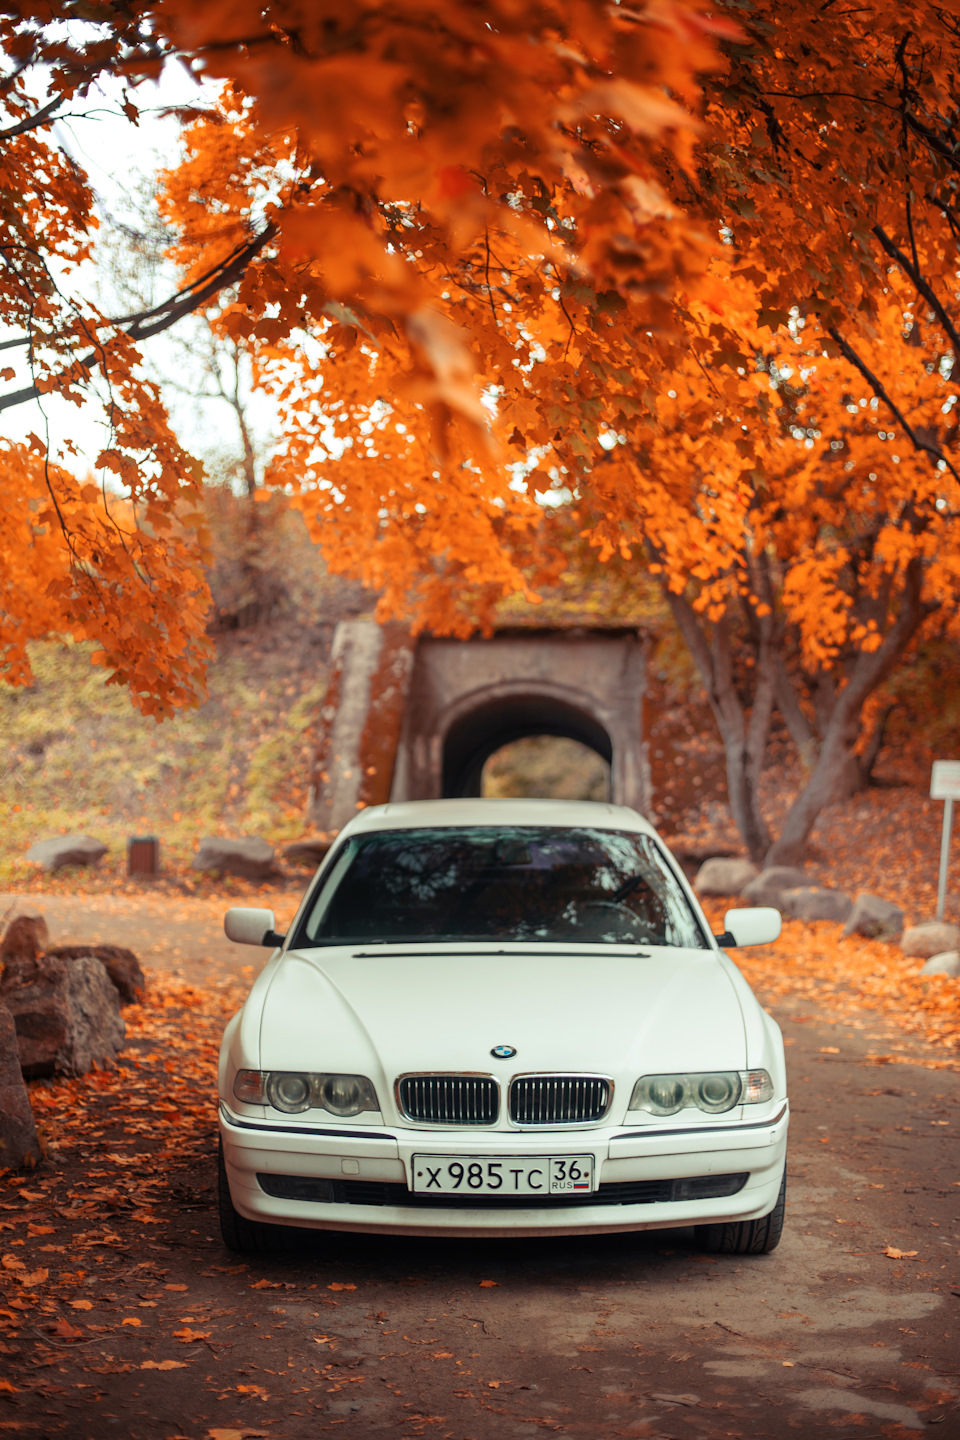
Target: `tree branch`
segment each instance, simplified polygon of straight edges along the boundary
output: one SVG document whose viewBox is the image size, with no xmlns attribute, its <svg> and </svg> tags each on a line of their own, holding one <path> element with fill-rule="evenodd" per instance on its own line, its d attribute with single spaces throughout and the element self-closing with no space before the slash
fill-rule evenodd
<svg viewBox="0 0 960 1440">
<path fill-rule="evenodd" d="M 889 237 L 880 225 L 876 224 L 872 228 L 882 247 L 912 281 L 919 293 L 928 303 L 937 315 L 947 332 L 955 353 L 960 357 L 960 334 L 931 286 L 923 277 L 916 262 L 912 262 Z"/>
<path fill-rule="evenodd" d="M 56 96 L 39 110 L 31 116 L 26 117 L 18 123 L 4 130 L 0 130 L 0 142 L 8 140 L 27 132 L 44 124 L 47 120 L 64 102 L 65 96 Z"/>
<path fill-rule="evenodd" d="M 145 340 L 175 324 L 178 320 L 200 308 L 203 304 L 242 276 L 247 266 L 264 247 L 277 231 L 275 225 L 271 223 L 250 242 L 236 251 L 208 274 L 210 278 L 194 282 L 158 307 L 134 317 L 125 332 L 132 340 Z M 41 390 L 35 384 L 0 397 L 0 411 L 39 397 Z M 101 363 L 104 358 L 104 349 L 98 348 L 90 351 L 75 363 L 83 369 L 89 369 Z"/>
<path fill-rule="evenodd" d="M 817 743 L 815 734 L 801 706 L 794 687 L 782 658 L 779 654 L 776 659 L 775 684 L 776 704 L 804 765 L 811 769 L 815 756 Z"/>
<path fill-rule="evenodd" d="M 916 450 L 930 454 L 936 460 L 943 463 L 958 482 L 960 482 L 960 474 L 939 446 L 931 444 L 921 439 L 911 426 L 880 380 L 875 376 L 834 326 L 828 326 L 827 332 L 837 345 L 840 351 L 868 383 L 877 397 L 884 402 L 900 424 Z"/>
<path fill-rule="evenodd" d="M 838 697 L 837 707 L 848 719 L 859 712 L 867 697 L 888 674 L 913 637 L 923 620 L 936 609 L 937 605 L 925 604 L 922 598 L 923 574 L 923 561 L 915 555 L 906 566 L 901 604 L 896 619 L 879 647 L 873 651 L 860 651 L 850 681 Z"/>
</svg>

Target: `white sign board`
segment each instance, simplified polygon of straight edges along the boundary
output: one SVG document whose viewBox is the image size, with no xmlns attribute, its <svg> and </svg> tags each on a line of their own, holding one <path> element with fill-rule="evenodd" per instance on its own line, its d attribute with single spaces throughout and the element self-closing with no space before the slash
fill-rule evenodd
<svg viewBox="0 0 960 1440">
<path fill-rule="evenodd" d="M 960 799 L 960 761 L 934 761 L 932 769 L 931 786 L 930 792 L 931 798 L 944 800 L 951 799 Z"/>
</svg>

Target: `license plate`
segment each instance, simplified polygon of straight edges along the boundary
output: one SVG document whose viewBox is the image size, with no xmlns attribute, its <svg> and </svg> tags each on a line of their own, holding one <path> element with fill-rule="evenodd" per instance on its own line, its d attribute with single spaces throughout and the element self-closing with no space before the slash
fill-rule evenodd
<svg viewBox="0 0 960 1440">
<path fill-rule="evenodd" d="M 594 1160 L 592 1155 L 515 1157 L 503 1156 L 486 1157 L 430 1155 L 414 1155 L 412 1168 L 414 1193 L 496 1196 L 506 1199 L 515 1196 L 581 1194 L 593 1191 Z"/>
</svg>

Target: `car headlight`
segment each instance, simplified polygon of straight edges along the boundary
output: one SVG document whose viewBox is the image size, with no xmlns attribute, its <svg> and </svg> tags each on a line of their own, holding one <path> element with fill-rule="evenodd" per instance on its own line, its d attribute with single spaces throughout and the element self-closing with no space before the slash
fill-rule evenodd
<svg viewBox="0 0 960 1440">
<path fill-rule="evenodd" d="M 366 1111 L 378 1111 L 380 1107 L 371 1081 L 364 1076 L 343 1074 L 288 1072 L 266 1072 L 240 1069 L 234 1079 L 233 1095 L 244 1104 L 268 1104 L 285 1114 L 298 1114 L 312 1108 L 319 1108 L 341 1117 L 350 1117 Z"/>
<path fill-rule="evenodd" d="M 672 1115 L 685 1108 L 696 1108 L 708 1114 L 725 1113 L 739 1104 L 759 1103 L 771 1099 L 774 1092 L 771 1077 L 765 1069 L 741 1072 L 716 1072 L 645 1076 L 636 1082 L 628 1107 L 629 1111 L 645 1111 L 660 1116 Z"/>
<path fill-rule="evenodd" d="M 379 1106 L 370 1081 L 364 1077 L 356 1075 L 329 1074 L 313 1077 L 317 1082 L 318 1103 L 331 1113 L 342 1116 L 352 1116 L 367 1110 L 378 1110 Z"/>
<path fill-rule="evenodd" d="M 310 1108 L 311 1102 L 310 1076 L 288 1072 L 275 1072 L 269 1074 L 266 1085 L 267 1101 L 275 1108 L 285 1113 L 291 1114 L 300 1113 Z"/>
</svg>

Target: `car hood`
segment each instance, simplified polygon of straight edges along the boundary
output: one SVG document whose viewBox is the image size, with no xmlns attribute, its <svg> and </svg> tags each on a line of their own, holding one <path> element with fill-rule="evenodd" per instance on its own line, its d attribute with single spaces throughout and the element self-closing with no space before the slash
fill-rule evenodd
<svg viewBox="0 0 960 1440">
<path fill-rule="evenodd" d="M 746 1067 L 746 1042 L 740 1003 L 720 957 L 713 952 L 654 947 L 649 954 L 550 951 L 531 945 L 511 950 L 407 947 L 386 953 L 324 948 L 288 953 L 279 963 L 263 1004 L 260 1068 L 365 1073 L 389 1094 L 397 1076 L 407 1071 L 477 1071 L 500 1076 L 542 1070 L 602 1073 L 626 1083 L 645 1073 L 740 1069 Z M 492 1048 L 511 1045 L 518 1053 L 507 1062 L 491 1057 Z"/>
</svg>

